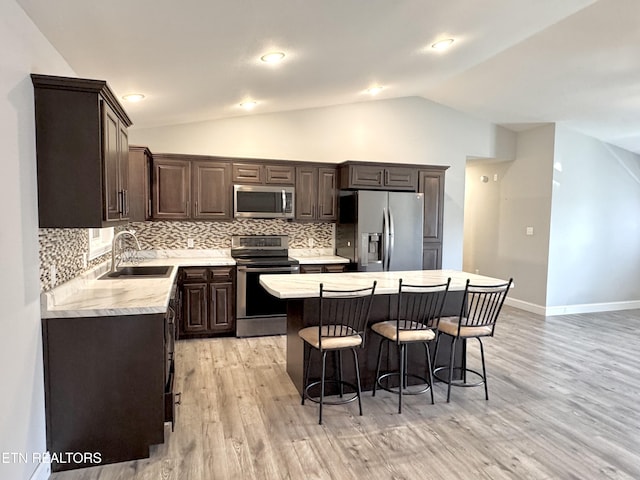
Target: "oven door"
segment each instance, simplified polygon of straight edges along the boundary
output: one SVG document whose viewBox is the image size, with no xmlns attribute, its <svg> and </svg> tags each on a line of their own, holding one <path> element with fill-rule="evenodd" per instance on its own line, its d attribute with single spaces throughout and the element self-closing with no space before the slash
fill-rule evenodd
<svg viewBox="0 0 640 480">
<path fill-rule="evenodd" d="M 278 299 L 266 291 L 259 283 L 260 274 L 299 274 L 299 265 L 273 267 L 263 266 L 237 266 L 236 305 L 236 333 L 238 337 L 284 334 L 286 333 L 286 314 L 287 304 L 286 300 Z"/>
</svg>

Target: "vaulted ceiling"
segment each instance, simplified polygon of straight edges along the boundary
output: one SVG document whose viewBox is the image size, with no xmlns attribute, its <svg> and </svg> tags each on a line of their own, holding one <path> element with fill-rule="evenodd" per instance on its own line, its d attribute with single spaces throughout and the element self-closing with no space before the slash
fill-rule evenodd
<svg viewBox="0 0 640 480">
<path fill-rule="evenodd" d="M 301 0 L 170 0 L 16 0 L 80 77 L 106 79 L 118 96 L 137 91 L 147 96 L 141 103 L 124 103 L 137 128 L 325 106 L 386 98 L 420 96 L 515 130 L 537 123 L 555 122 L 640 154 L 640 0 L 324 0 L 316 2 Z M 286 52 L 285 60 L 273 66 L 260 61 L 260 55 L 270 51 Z M 443 38 L 455 38 L 453 45 L 442 53 L 431 48 L 432 43 Z M 238 106 L 246 99 L 259 102 L 250 113 Z M 373 98 L 364 90 L 380 84 L 384 89 Z"/>
</svg>

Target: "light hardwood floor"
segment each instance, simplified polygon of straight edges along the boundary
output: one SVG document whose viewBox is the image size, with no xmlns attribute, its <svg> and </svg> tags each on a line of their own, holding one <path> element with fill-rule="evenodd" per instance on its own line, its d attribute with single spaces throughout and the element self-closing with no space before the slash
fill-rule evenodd
<svg viewBox="0 0 640 480">
<path fill-rule="evenodd" d="M 323 426 L 317 425 L 317 404 L 300 405 L 300 397 L 285 372 L 285 337 L 242 339 L 231 338 L 183 341 L 177 343 L 177 390 L 182 392 L 175 433 L 167 429 L 165 444 L 153 448 L 149 459 L 55 474 L 52 480 L 173 479 L 408 479 L 640 479 L 640 337 L 640 310 L 544 318 L 506 306 L 498 323 L 495 338 L 485 340 L 490 400 L 485 402 L 483 388 L 453 389 L 451 403 L 447 405 L 445 385 L 436 384 L 436 405 L 428 405 L 428 395 L 405 398 L 402 415 L 397 415 L 397 397 L 385 391 L 363 398 L 364 417 L 357 416 L 357 404 L 326 407 Z M 478 365 L 477 347 L 470 342 L 469 364 Z"/>
</svg>

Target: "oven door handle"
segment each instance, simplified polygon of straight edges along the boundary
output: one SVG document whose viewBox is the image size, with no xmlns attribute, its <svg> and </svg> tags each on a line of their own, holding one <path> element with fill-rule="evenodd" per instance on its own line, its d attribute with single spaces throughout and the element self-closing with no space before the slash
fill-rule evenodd
<svg viewBox="0 0 640 480">
<path fill-rule="evenodd" d="M 241 266 L 237 266 L 237 270 L 240 272 L 261 273 L 298 273 L 300 266 L 282 267 L 255 267 Z"/>
</svg>

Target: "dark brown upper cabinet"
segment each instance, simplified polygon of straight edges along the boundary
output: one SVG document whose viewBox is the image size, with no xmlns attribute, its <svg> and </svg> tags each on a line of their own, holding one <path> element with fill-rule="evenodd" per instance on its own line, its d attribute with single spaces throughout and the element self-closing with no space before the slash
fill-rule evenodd
<svg viewBox="0 0 640 480">
<path fill-rule="evenodd" d="M 306 166 L 296 167 L 296 220 L 335 221 L 337 218 L 337 172 L 336 168 L 330 167 Z"/>
<path fill-rule="evenodd" d="M 153 155 L 147 147 L 139 146 L 129 146 L 129 209 L 129 221 L 144 221 L 152 219 L 152 208 L 151 210 L 152 198 L 151 193 L 152 163 Z"/>
<path fill-rule="evenodd" d="M 31 74 L 34 90 L 38 184 L 39 226 L 43 228 L 99 228 L 114 225 L 128 220 L 130 211 L 129 204 L 129 153 L 127 128 L 133 124 L 105 81 Z"/>
<path fill-rule="evenodd" d="M 249 184 L 272 185 L 288 185 L 293 186 L 295 183 L 295 167 L 291 165 L 271 163 L 239 163 L 233 162 L 233 169 L 232 180 L 234 184 Z"/>
<path fill-rule="evenodd" d="M 417 170 L 416 166 L 399 166 L 392 164 L 369 163 L 359 162 L 346 162 L 341 164 L 340 169 L 340 189 L 347 189 L 393 190 L 398 191 L 416 191 L 417 187 Z"/>
<path fill-rule="evenodd" d="M 153 163 L 154 167 L 153 184 L 153 218 L 168 220 L 226 220 L 231 218 L 231 164 L 226 162 L 210 161 L 203 156 L 172 155 L 154 154 Z"/>
</svg>

